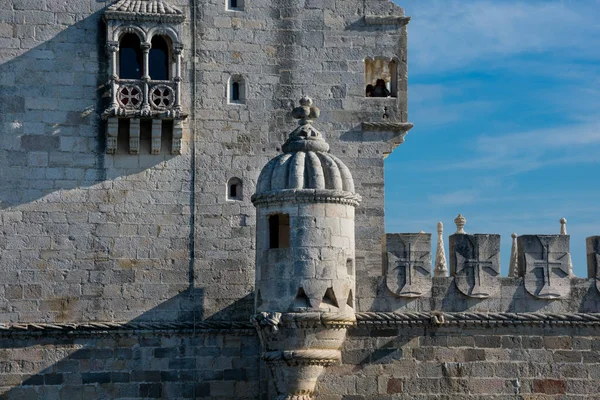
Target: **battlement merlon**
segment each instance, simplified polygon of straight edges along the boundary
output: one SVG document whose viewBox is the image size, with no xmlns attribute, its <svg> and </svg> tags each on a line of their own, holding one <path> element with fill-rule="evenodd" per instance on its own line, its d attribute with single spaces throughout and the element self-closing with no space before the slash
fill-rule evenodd
<svg viewBox="0 0 600 400">
<path fill-rule="evenodd" d="M 488 234 L 469 234 L 464 231 L 463 219 L 457 218 L 458 233 L 451 235 L 449 248 L 450 266 L 450 276 L 440 275 L 431 276 L 431 233 L 389 233 L 383 236 L 383 265 L 382 284 L 371 311 L 402 312 L 464 312 L 489 313 L 597 313 L 600 309 L 600 236 L 587 237 L 588 278 L 579 278 L 571 275 L 570 239 L 564 228 L 559 235 L 511 235 L 513 240 L 513 252 L 516 256 L 516 274 L 508 277 L 500 277 L 500 235 Z"/>
</svg>

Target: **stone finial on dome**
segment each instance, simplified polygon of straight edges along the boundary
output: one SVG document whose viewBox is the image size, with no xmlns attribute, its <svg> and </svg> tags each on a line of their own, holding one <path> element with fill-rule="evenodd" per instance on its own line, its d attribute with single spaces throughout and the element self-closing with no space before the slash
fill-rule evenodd
<svg viewBox="0 0 600 400">
<path fill-rule="evenodd" d="M 328 152 L 330 147 L 325 141 L 322 134 L 312 126 L 312 122 L 320 116 L 320 110 L 312 105 L 313 101 L 309 98 L 305 96 L 300 99 L 300 106 L 296 107 L 292 110 L 292 116 L 298 120 L 299 125 L 289 136 L 287 140 L 282 147 L 283 153 L 289 153 L 303 151 Z"/>
</svg>

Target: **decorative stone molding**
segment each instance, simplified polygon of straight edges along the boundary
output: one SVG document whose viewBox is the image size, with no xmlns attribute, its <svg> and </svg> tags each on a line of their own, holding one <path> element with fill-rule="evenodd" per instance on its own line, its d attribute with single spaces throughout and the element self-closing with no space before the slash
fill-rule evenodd
<svg viewBox="0 0 600 400">
<path fill-rule="evenodd" d="M 255 205 L 264 205 L 274 203 L 288 202 L 303 203 L 331 203 L 357 206 L 362 199 L 360 195 L 353 193 L 341 191 L 306 189 L 291 189 L 283 191 L 274 191 L 253 195 L 251 199 Z"/>
<path fill-rule="evenodd" d="M 370 25 L 398 25 L 402 26 L 407 25 L 410 21 L 412 17 L 404 16 L 399 16 L 391 15 L 387 16 L 373 15 L 368 15 L 364 17 L 365 21 L 365 24 Z"/>
<path fill-rule="evenodd" d="M 183 12 L 179 9 L 161 0 L 119 0 L 108 8 L 104 15 L 107 20 L 129 20 L 141 22 L 176 23 L 182 23 L 185 19 Z"/>
<path fill-rule="evenodd" d="M 71 323 L 0 323 L 0 334 L 19 334 L 60 333 L 72 335 L 77 334 L 125 332 L 130 331 L 174 331 L 223 330 L 246 331 L 255 332 L 251 322 L 243 321 L 224 321 L 176 322 L 164 322 L 160 321 L 138 322 L 134 321 L 126 322 L 93 322 Z"/>
<path fill-rule="evenodd" d="M 432 312 L 362 312 L 356 313 L 358 327 L 381 329 L 398 328 L 403 326 L 456 325 L 472 325 L 485 326 L 508 325 L 550 325 L 554 324 L 587 325 L 600 326 L 600 313 L 534 313 L 484 312 L 446 312 L 434 311 Z"/>
<path fill-rule="evenodd" d="M 388 329 L 406 326 L 474 325 L 484 326 L 513 325 L 549 325 L 600 326 L 600 313 L 549 313 L 527 312 L 521 313 L 499 312 L 451 312 L 432 311 L 428 312 L 359 312 L 355 314 L 355 320 L 348 328 Z M 253 335 L 257 333 L 250 321 L 224 321 L 181 322 L 93 322 L 71 323 L 0 323 L 0 335 L 32 335 L 47 334 L 70 335 L 108 334 L 134 332 L 183 332 L 214 331 Z M 318 350 L 318 353 L 301 353 L 305 356 L 310 355 L 316 359 L 327 360 L 336 360 L 335 352 L 327 350 Z M 292 358 L 289 352 L 282 352 L 281 357 L 273 353 L 266 358 Z"/>
<path fill-rule="evenodd" d="M 363 132 L 376 131 L 397 132 L 406 133 L 415 126 L 413 123 L 403 122 L 362 122 L 362 128 Z"/>
</svg>

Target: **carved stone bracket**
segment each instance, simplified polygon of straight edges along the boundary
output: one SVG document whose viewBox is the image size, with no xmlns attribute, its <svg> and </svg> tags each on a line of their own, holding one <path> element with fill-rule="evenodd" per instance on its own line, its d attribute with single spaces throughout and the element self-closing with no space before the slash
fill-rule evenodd
<svg viewBox="0 0 600 400">
<path fill-rule="evenodd" d="M 387 16 L 373 15 L 368 15 L 364 17 L 365 19 L 365 24 L 370 25 L 407 25 L 410 21 L 412 17 L 405 16 L 401 16 L 391 15 Z"/>
</svg>

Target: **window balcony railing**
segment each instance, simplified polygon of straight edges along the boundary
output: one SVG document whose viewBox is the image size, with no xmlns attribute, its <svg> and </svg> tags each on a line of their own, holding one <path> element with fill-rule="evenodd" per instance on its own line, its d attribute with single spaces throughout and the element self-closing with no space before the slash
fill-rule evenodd
<svg viewBox="0 0 600 400">
<path fill-rule="evenodd" d="M 167 80 L 117 79 L 113 79 L 113 101 L 111 106 L 106 112 L 116 116 L 145 117 L 159 117 L 174 118 L 178 117 L 181 113 L 179 86 L 178 80 Z"/>
</svg>

